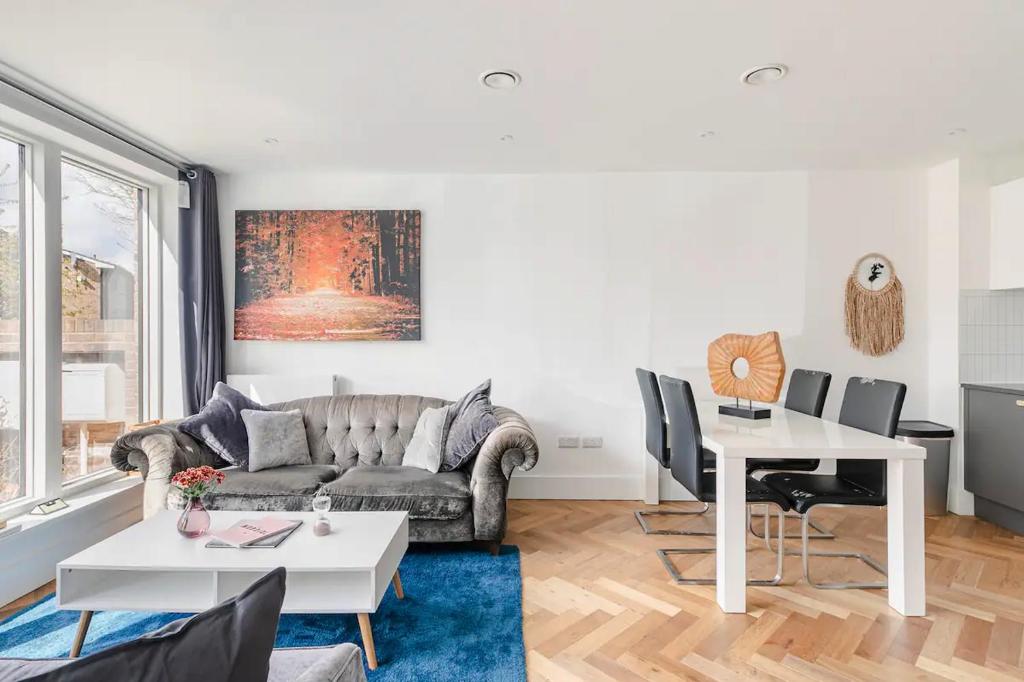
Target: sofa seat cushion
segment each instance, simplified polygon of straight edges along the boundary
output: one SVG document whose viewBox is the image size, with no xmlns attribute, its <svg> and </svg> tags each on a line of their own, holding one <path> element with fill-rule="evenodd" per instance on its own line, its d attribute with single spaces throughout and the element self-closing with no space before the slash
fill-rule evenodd
<svg viewBox="0 0 1024 682">
<path fill-rule="evenodd" d="M 222 469 L 226 476 L 224 482 L 203 498 L 206 508 L 213 510 L 260 511 L 310 511 L 312 497 L 321 486 L 337 478 L 343 469 L 334 465 L 292 465 L 251 472 L 235 468 Z"/>
<path fill-rule="evenodd" d="M 418 468 L 399 466 L 358 466 L 348 470 L 336 480 L 328 484 L 324 489 L 332 498 L 332 509 L 338 511 L 407 511 L 411 519 L 451 520 L 460 518 L 470 510 L 472 502 L 468 474 L 461 471 L 443 472 L 434 474 Z"/>
</svg>

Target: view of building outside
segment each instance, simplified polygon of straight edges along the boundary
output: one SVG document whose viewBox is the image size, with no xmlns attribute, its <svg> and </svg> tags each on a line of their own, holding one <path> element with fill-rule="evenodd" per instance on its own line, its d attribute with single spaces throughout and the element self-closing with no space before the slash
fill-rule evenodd
<svg viewBox="0 0 1024 682">
<path fill-rule="evenodd" d="M 21 233 L 20 199 L 21 163 L 21 146 L 9 140 L 0 137 L 0 505 L 24 495 L 25 466 L 22 445 L 20 417 L 21 413 Z"/>
<path fill-rule="evenodd" d="M 109 448 L 119 435 L 139 419 L 138 246 L 142 192 L 138 187 L 66 160 L 62 167 L 63 230 L 62 235 L 62 354 L 63 455 L 62 480 L 67 481 L 110 467 Z"/>
</svg>

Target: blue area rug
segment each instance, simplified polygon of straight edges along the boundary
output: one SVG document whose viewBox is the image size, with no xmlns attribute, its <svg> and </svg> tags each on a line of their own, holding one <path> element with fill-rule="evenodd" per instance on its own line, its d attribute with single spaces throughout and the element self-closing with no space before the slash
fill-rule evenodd
<svg viewBox="0 0 1024 682">
<path fill-rule="evenodd" d="M 376 671 L 367 671 L 370 681 L 445 680 L 503 682 L 526 681 L 522 621 L 521 574 L 518 548 L 504 545 L 498 558 L 478 549 L 454 550 L 448 548 L 412 546 L 400 566 L 406 599 L 399 601 L 390 588 L 375 615 L 371 618 L 379 665 Z M 0 623 L 0 657 L 45 658 L 67 657 L 80 613 L 57 610 L 52 594 Z M 362 645 L 355 615 L 316 615 L 286 614 L 281 617 L 277 638 L 277 647 L 308 647 L 350 642 Z M 164 613 L 98 612 L 93 617 L 83 651 L 85 655 L 137 637 L 185 615 Z"/>
</svg>

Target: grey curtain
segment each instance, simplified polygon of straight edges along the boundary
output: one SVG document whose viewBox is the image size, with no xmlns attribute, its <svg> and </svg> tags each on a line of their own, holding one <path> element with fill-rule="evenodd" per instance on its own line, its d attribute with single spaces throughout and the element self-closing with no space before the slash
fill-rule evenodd
<svg viewBox="0 0 1024 682">
<path fill-rule="evenodd" d="M 224 380 L 224 358 L 225 326 L 216 178 L 208 168 L 196 168 L 196 178 L 190 179 L 182 173 L 179 178 L 189 183 L 191 199 L 189 209 L 179 209 L 179 276 L 184 406 L 186 416 L 197 413 L 212 395 L 215 384 Z"/>
</svg>

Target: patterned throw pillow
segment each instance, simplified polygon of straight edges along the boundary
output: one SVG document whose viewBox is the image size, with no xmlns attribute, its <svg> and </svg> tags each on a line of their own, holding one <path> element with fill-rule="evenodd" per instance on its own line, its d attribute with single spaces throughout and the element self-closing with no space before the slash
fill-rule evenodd
<svg viewBox="0 0 1024 682">
<path fill-rule="evenodd" d="M 448 419 L 449 425 L 444 436 L 444 453 L 441 471 L 451 471 L 459 469 L 476 456 L 485 439 L 498 425 L 490 400 L 491 380 L 489 379 L 465 395 L 451 407 Z"/>
<path fill-rule="evenodd" d="M 249 455 L 248 438 L 246 428 L 241 415 L 242 410 L 266 410 L 267 408 L 234 389 L 219 381 L 215 387 L 213 396 L 199 413 L 183 420 L 178 426 L 180 430 L 203 442 L 224 460 L 244 468 Z"/>
</svg>

